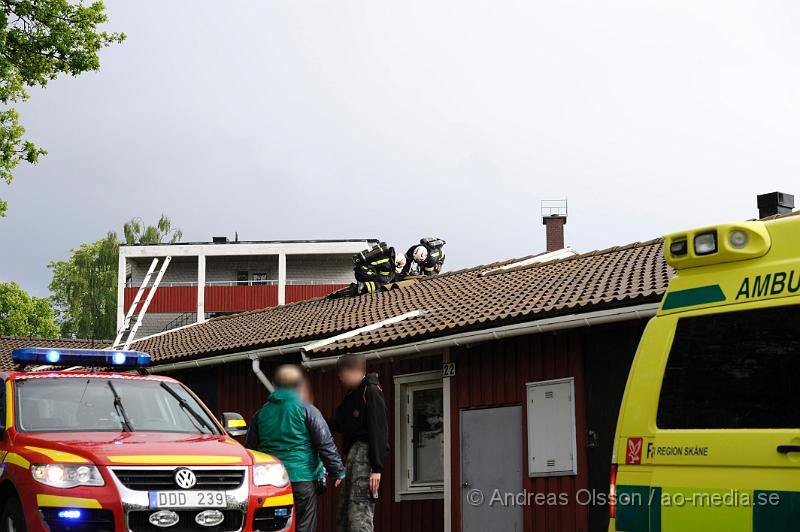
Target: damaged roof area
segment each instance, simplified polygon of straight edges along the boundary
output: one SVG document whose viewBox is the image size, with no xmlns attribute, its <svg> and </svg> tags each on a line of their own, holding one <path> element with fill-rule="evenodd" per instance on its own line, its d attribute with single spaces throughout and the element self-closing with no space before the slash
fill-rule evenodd
<svg viewBox="0 0 800 532">
<path fill-rule="evenodd" d="M 411 283 L 405 283 L 393 290 L 355 297 L 321 298 L 218 318 L 135 342 L 131 348 L 150 353 L 155 364 L 175 362 L 256 349 L 325 339 L 360 328 L 366 330 L 322 345 L 307 354 L 312 358 L 406 343 L 467 330 L 473 330 L 561 315 L 659 301 L 666 289 L 673 272 L 664 260 L 661 239 L 556 259 L 545 263 L 513 264 L 520 261 L 507 261 L 449 273 Z M 368 326 L 414 311 L 424 311 L 413 317 L 373 328 Z M 501 265 L 515 264 L 511 269 L 497 270 Z"/>
</svg>

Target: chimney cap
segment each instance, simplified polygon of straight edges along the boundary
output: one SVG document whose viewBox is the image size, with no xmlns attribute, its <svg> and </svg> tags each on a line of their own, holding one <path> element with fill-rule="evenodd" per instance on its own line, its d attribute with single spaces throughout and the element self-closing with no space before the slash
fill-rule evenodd
<svg viewBox="0 0 800 532">
<path fill-rule="evenodd" d="M 541 214 L 543 219 L 557 217 L 566 218 L 568 213 L 567 199 L 560 199 L 554 200 L 541 200 Z"/>
</svg>

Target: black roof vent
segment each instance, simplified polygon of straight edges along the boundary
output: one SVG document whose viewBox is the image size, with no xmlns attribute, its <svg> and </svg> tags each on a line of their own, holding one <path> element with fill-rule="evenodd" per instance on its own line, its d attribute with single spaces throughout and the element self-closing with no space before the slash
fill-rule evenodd
<svg viewBox="0 0 800 532">
<path fill-rule="evenodd" d="M 778 192 L 771 192 L 773 193 L 762 194 L 757 196 L 757 204 L 759 211 L 759 217 L 764 218 L 780 214 L 786 214 L 792 212 L 794 208 L 794 195 Z"/>
<path fill-rule="evenodd" d="M 228 243 L 228 237 L 226 236 L 216 236 L 212 237 L 212 242 L 216 244 L 223 244 Z"/>
</svg>

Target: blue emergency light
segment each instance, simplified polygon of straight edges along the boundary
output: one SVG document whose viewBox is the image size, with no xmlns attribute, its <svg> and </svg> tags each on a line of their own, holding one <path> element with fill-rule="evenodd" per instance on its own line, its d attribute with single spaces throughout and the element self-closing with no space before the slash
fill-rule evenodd
<svg viewBox="0 0 800 532">
<path fill-rule="evenodd" d="M 67 349 L 31 347 L 27 348 L 14 349 L 11 354 L 13 362 L 19 364 L 36 364 L 60 366 L 114 367 L 125 367 L 132 368 L 146 366 L 150 364 L 151 359 L 149 354 L 137 351 L 100 350 L 94 349 Z"/>
<path fill-rule="evenodd" d="M 81 510 L 77 509 L 69 509 L 67 510 L 62 510 L 57 513 L 57 516 L 61 519 L 67 519 L 72 520 L 81 518 L 82 514 Z"/>
</svg>

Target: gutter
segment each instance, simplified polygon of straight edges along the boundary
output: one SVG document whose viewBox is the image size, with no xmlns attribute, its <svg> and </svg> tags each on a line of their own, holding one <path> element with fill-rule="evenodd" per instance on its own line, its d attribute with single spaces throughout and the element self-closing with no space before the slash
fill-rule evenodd
<svg viewBox="0 0 800 532">
<path fill-rule="evenodd" d="M 295 343 L 278 346 L 258 349 L 204 358 L 195 360 L 158 365 L 144 368 L 148 374 L 158 374 L 181 370 L 210 367 L 247 360 L 255 360 L 299 353 L 305 343 Z"/>
<path fill-rule="evenodd" d="M 659 307 L 659 302 L 628 307 L 562 316 L 474 331 L 469 331 L 397 346 L 393 346 L 362 352 L 368 360 L 379 359 L 386 359 L 450 347 L 465 346 L 487 341 L 533 334 L 558 331 L 634 320 L 649 319 L 655 315 Z M 334 366 L 341 355 L 337 355 L 315 359 L 307 359 L 302 349 L 310 344 L 303 342 L 222 355 L 195 360 L 158 365 L 146 368 L 148 374 L 158 374 L 187 369 L 203 368 L 247 360 L 256 360 L 286 355 L 300 354 L 303 358 L 303 366 L 310 369 Z"/>
<path fill-rule="evenodd" d="M 534 334 L 567 330 L 582 327 L 588 327 L 620 322 L 652 318 L 657 313 L 660 303 L 651 303 L 624 308 L 597 311 L 588 313 L 567 315 L 535 321 L 455 334 L 397 346 L 390 346 L 360 353 L 368 360 L 386 359 L 444 349 L 450 347 L 466 346 L 483 342 Z M 304 360 L 303 365 L 309 369 L 329 367 L 336 364 L 341 354 L 322 358 Z"/>
</svg>

